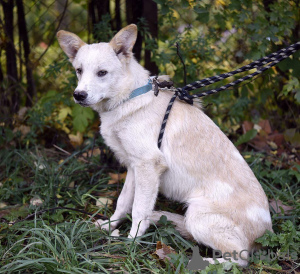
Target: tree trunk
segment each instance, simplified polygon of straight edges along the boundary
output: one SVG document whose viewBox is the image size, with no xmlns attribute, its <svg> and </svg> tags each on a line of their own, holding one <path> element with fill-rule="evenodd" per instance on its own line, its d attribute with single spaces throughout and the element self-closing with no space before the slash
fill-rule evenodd
<svg viewBox="0 0 300 274">
<path fill-rule="evenodd" d="M 19 35 L 21 39 L 23 45 L 25 61 L 26 70 L 27 90 L 26 106 L 32 106 L 33 100 L 33 98 L 36 98 L 36 91 L 32 70 L 32 65 L 29 58 L 30 52 L 30 47 L 29 43 L 27 30 L 25 16 L 23 2 L 22 0 L 16 0 L 17 7 L 18 19 Z"/>
<path fill-rule="evenodd" d="M 14 46 L 13 27 L 13 15 L 14 1 L 12 0 L 7 1 L 1 0 L 2 5 L 4 14 L 4 29 L 7 40 L 5 44 L 6 60 L 6 72 L 8 80 L 8 90 L 11 96 L 9 96 L 7 92 L 3 95 L 5 96 L 4 101 L 9 108 L 11 113 L 16 113 L 19 108 L 19 96 L 17 88 L 18 84 L 17 64 L 16 61 L 16 51 Z"/>
<path fill-rule="evenodd" d="M 143 0 L 126 0 L 126 16 L 127 24 L 138 24 L 139 20 L 143 15 L 143 4 L 144 4 Z M 140 32 L 138 32 L 137 40 L 133 49 L 133 52 L 137 60 L 140 61 L 141 57 L 142 46 L 143 38 Z"/>
<path fill-rule="evenodd" d="M 116 30 L 118 31 L 120 30 L 122 26 L 121 25 L 121 20 L 120 5 L 120 0 L 116 0 L 115 3 L 115 22 Z"/>
<path fill-rule="evenodd" d="M 157 42 L 158 34 L 158 12 L 157 3 L 152 0 L 144 0 L 144 16 L 147 22 L 152 39 L 156 40 Z M 158 68 L 155 62 L 151 61 L 151 50 L 147 49 L 145 49 L 145 68 L 150 71 L 152 75 L 158 75 Z"/>
<path fill-rule="evenodd" d="M 102 20 L 102 16 L 108 14 L 110 14 L 109 3 L 111 2 L 108 0 L 89 0 L 88 5 L 88 16 L 90 20 L 91 27 L 94 39 L 96 36 L 94 30 L 94 25 L 98 23 Z"/>
<path fill-rule="evenodd" d="M 0 61 L 0 82 L 1 83 L 2 83 L 4 79 L 3 74 L 2 65 Z M 1 60 L 2 51 L 0 48 L 0 60 Z M 0 90 L 0 92 L 2 87 L 0 84 Z M 0 93 L 2 93 L 1 91 Z"/>
<path fill-rule="evenodd" d="M 102 18 L 102 16 L 106 14 L 110 14 L 109 6 L 109 2 L 111 1 L 107 0 L 94 0 L 94 5 L 97 9 L 98 19 L 96 23 L 100 22 Z"/>
</svg>

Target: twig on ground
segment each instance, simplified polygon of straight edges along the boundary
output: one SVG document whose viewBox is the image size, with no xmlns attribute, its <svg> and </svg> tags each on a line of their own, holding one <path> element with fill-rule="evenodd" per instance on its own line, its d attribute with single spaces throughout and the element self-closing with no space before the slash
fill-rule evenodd
<svg viewBox="0 0 300 274">
<path fill-rule="evenodd" d="M 54 147 L 59 150 L 70 156 L 71 154 L 71 153 L 59 147 L 54 144 L 53 145 Z"/>
</svg>

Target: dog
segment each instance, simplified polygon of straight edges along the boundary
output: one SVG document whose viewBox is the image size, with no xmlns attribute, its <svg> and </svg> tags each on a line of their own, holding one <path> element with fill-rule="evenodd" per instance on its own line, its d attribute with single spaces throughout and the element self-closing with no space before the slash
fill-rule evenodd
<svg viewBox="0 0 300 274">
<path fill-rule="evenodd" d="M 161 91 L 156 97 L 152 89 L 131 99 L 133 91 L 148 84 L 150 74 L 135 59 L 132 52 L 137 36 L 137 26 L 132 24 L 119 31 L 109 43 L 86 44 L 75 34 L 61 30 L 56 34 L 60 45 L 74 67 L 78 78 L 78 85 L 73 94 L 75 102 L 85 107 L 90 107 L 100 114 L 101 122 L 100 131 L 106 143 L 113 151 L 120 162 L 127 167 L 127 174 L 124 186 L 118 198 L 115 212 L 106 224 L 100 221 L 95 223 L 103 229 L 114 230 L 128 213 L 132 213 L 132 225 L 128 236 L 133 238 L 143 235 L 151 223 L 157 222 L 163 214 L 172 222 L 183 236 L 192 238 L 200 243 L 227 254 L 241 254 L 230 259 L 242 266 L 246 266 L 248 261 L 243 251 L 251 252 L 256 247 L 255 240 L 268 230 L 272 231 L 272 226 L 267 197 L 252 171 L 234 145 L 197 104 L 191 105 L 176 99 L 169 117 L 160 150 L 157 144 L 161 124 L 168 104 L 173 94 L 171 91 Z M 162 211 L 154 211 L 158 191 L 170 199 L 186 204 L 187 208 L 185 216 Z M 206 258 L 209 262 L 214 263 L 213 258 Z M 222 257 L 219 262 L 227 261 Z"/>
</svg>

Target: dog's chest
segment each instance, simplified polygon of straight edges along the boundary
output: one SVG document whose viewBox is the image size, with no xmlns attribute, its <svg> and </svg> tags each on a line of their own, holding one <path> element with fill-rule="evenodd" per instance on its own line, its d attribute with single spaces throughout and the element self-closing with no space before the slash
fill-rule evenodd
<svg viewBox="0 0 300 274">
<path fill-rule="evenodd" d="M 124 124 L 114 123 L 110 123 L 104 119 L 102 119 L 102 121 L 100 131 L 101 134 L 104 139 L 105 143 L 110 147 L 121 164 L 128 166 L 129 162 L 128 157 L 129 159 L 128 154 L 124 148 L 121 141 L 123 130 L 124 132 Z"/>
</svg>

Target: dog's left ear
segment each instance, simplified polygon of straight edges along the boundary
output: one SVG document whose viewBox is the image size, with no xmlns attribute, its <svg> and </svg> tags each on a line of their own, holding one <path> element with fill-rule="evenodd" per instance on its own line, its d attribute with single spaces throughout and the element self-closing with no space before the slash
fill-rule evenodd
<svg viewBox="0 0 300 274">
<path fill-rule="evenodd" d="M 113 48 L 119 58 L 122 59 L 123 57 L 128 58 L 132 56 L 132 49 L 136 41 L 137 37 L 137 27 L 135 24 L 131 24 L 124 28 L 119 31 L 113 38 L 109 43 Z"/>
</svg>

